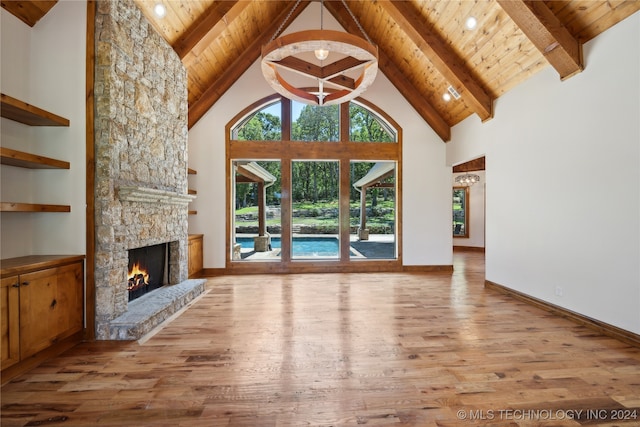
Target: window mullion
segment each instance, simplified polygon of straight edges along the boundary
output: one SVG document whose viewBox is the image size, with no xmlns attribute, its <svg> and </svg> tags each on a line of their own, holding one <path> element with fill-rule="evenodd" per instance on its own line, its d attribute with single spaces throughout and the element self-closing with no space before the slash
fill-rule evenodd
<svg viewBox="0 0 640 427">
<path fill-rule="evenodd" d="M 291 236 L 292 206 L 291 188 L 292 186 L 292 175 L 291 158 L 283 156 L 281 160 L 281 246 L 281 251 L 280 256 L 281 262 L 288 263 L 291 261 Z"/>
<path fill-rule="evenodd" d="M 290 141 L 291 139 L 292 116 L 291 111 L 291 100 L 286 98 L 282 98 L 281 103 L 281 141 Z"/>
<path fill-rule="evenodd" d="M 339 174 L 340 178 L 339 193 L 339 210 L 340 260 L 343 262 L 348 262 L 350 258 L 350 173 L 350 159 L 340 159 L 340 169 Z"/>
<path fill-rule="evenodd" d="M 339 120 L 340 132 L 340 142 L 348 142 L 350 137 L 350 126 L 349 105 L 348 101 L 347 103 L 340 104 L 340 116 Z"/>
</svg>

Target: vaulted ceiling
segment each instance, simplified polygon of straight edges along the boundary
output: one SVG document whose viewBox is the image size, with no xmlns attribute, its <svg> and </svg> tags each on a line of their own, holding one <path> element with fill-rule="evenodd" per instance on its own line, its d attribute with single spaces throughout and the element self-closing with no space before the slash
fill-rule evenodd
<svg viewBox="0 0 640 427">
<path fill-rule="evenodd" d="M 492 119 L 496 99 L 545 67 L 553 67 L 561 79 L 570 78 L 584 69 L 583 44 L 640 9 L 640 0 L 616 1 L 566 0 L 558 1 L 486 0 L 412 0 L 408 1 L 372 0 L 323 0 L 325 8 L 347 32 L 362 36 L 360 26 L 378 48 L 380 70 L 443 140 L 450 140 L 450 128 L 474 113 L 483 121 Z M 303 0 L 133 0 L 158 32 L 176 50 L 188 70 L 189 127 L 193 126 L 261 55 L 261 47 L 289 25 L 313 1 Z M 163 3 L 168 11 L 162 19 L 153 12 L 156 3 Z M 450 87 L 460 95 L 459 99 L 443 100 Z M 474 29 L 466 28 L 465 23 L 470 16 L 478 22 Z M 47 2 L 3 2 L 3 8 L 8 3 L 53 3 Z"/>
</svg>

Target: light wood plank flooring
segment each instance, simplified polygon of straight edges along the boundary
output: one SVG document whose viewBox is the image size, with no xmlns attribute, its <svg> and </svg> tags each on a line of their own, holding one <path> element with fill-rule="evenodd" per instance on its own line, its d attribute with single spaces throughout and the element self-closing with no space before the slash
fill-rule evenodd
<svg viewBox="0 0 640 427">
<path fill-rule="evenodd" d="M 509 426 L 640 425 L 640 350 L 498 293 L 484 289 L 484 257 L 480 252 L 454 253 L 455 273 L 407 274 L 316 274 L 219 277 L 209 280 L 206 294 L 152 337 L 142 342 L 102 342 L 82 344 L 1 387 L 1 426 L 309 426 Z"/>
</svg>

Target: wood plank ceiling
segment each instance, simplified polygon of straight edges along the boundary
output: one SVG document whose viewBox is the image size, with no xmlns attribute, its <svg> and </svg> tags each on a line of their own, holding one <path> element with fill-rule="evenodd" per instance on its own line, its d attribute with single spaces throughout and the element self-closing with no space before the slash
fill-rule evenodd
<svg viewBox="0 0 640 427">
<path fill-rule="evenodd" d="M 324 0 L 325 9 L 351 34 L 362 35 L 352 13 L 379 50 L 379 69 L 444 141 L 450 140 L 450 128 L 474 113 L 483 121 L 493 118 L 493 104 L 497 98 L 545 67 L 552 66 L 563 80 L 583 70 L 582 45 L 640 9 L 640 0 L 570 0 L 548 1 L 496 0 L 456 1 L 434 0 Z M 189 127 L 193 126 L 206 112 L 260 56 L 262 47 L 281 27 L 286 28 L 311 2 L 306 0 L 133 0 L 161 36 L 175 49 L 188 70 Z M 167 10 L 166 16 L 158 18 L 153 10 L 157 3 L 163 3 Z M 442 98 L 451 86 L 461 97 L 447 101 Z M 477 19 L 477 26 L 470 30 L 464 25 L 469 16 Z M 3 2 L 2 6 L 8 3 L 28 4 L 34 2 Z"/>
</svg>

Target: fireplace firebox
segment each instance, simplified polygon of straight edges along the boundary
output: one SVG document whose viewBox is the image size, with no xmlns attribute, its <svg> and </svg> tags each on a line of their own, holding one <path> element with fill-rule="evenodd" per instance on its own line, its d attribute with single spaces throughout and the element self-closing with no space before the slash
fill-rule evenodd
<svg viewBox="0 0 640 427">
<path fill-rule="evenodd" d="M 128 301 L 134 300 L 168 283 L 167 278 L 167 243 L 132 249 L 128 250 L 128 272 L 127 277 Z"/>
</svg>

